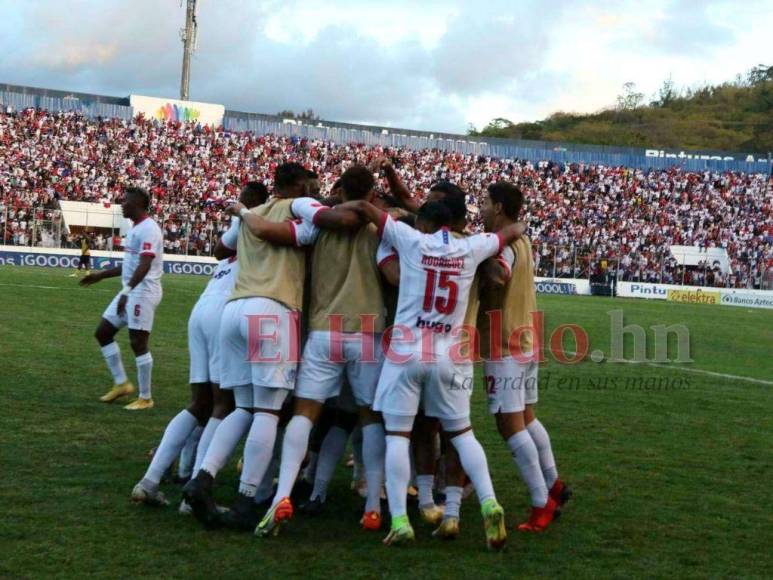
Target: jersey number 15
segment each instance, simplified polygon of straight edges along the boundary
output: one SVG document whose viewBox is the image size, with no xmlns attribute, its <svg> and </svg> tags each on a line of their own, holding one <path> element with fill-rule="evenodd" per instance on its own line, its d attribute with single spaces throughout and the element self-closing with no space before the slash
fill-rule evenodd
<svg viewBox="0 0 773 580">
<path fill-rule="evenodd" d="M 434 310 L 441 314 L 451 314 L 456 308 L 458 297 L 458 284 L 450 278 L 457 276 L 460 272 L 452 271 L 439 271 L 432 269 L 424 269 L 427 273 L 423 306 L 423 310 L 427 312 Z M 447 296 L 436 296 L 438 289 L 447 291 Z"/>
</svg>

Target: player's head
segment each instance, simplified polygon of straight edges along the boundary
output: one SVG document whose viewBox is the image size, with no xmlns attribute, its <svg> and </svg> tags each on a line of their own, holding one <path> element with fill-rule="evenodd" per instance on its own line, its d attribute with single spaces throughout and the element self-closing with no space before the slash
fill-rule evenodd
<svg viewBox="0 0 773 580">
<path fill-rule="evenodd" d="M 144 189 L 137 187 L 127 187 L 124 191 L 124 197 L 121 205 L 123 216 L 134 221 L 143 215 L 147 213 L 150 207 L 150 196 Z"/>
<path fill-rule="evenodd" d="M 517 185 L 504 181 L 500 181 L 487 186 L 488 195 L 484 199 L 481 209 L 481 214 L 486 232 L 495 231 L 507 224 L 518 220 L 523 203 L 523 194 Z"/>
<path fill-rule="evenodd" d="M 293 162 L 280 164 L 275 171 L 274 186 L 275 192 L 278 197 L 287 198 L 294 198 L 306 195 L 307 189 L 308 171 L 300 164 Z"/>
<path fill-rule="evenodd" d="M 267 201 L 269 194 L 267 187 L 262 182 L 250 181 L 242 188 L 238 200 L 248 208 L 256 207 L 263 204 Z"/>
<path fill-rule="evenodd" d="M 460 187 L 450 181 L 442 180 L 435 183 L 431 186 L 427 197 L 427 201 L 439 201 L 445 204 L 451 212 L 451 228 L 457 231 L 463 231 L 466 225 L 466 194 Z"/>
<path fill-rule="evenodd" d="M 417 215 L 415 225 L 416 229 L 426 234 L 434 233 L 443 227 L 451 225 L 451 213 L 447 206 L 443 203 L 438 201 L 428 201 L 421 206 Z"/>
<path fill-rule="evenodd" d="M 307 171 L 306 191 L 306 195 L 316 199 L 320 199 L 321 184 L 317 173 L 313 171 Z"/>
<path fill-rule="evenodd" d="M 329 194 L 332 197 L 336 197 L 343 198 L 342 183 L 341 178 L 338 178 L 333 184 Z"/>
<path fill-rule="evenodd" d="M 375 180 L 373 174 L 367 167 L 360 165 L 354 165 L 346 170 L 341 177 L 341 184 L 343 197 L 346 201 L 361 200 L 369 201 L 373 198 Z"/>
</svg>

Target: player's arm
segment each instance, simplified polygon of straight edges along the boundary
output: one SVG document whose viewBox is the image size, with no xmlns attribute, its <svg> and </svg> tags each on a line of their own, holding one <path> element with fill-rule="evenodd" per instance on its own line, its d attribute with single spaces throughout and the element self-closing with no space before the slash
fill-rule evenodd
<svg viewBox="0 0 773 580">
<path fill-rule="evenodd" d="M 236 253 L 238 238 L 238 233 L 240 220 L 236 217 L 232 217 L 231 223 L 228 229 L 220 238 L 217 243 L 213 253 L 214 257 L 218 260 L 229 258 L 235 255 Z"/>
<path fill-rule="evenodd" d="M 140 255 L 139 263 L 132 276 L 122 291 L 117 306 L 117 312 L 119 316 L 123 316 L 128 298 L 129 292 L 135 288 L 142 282 L 149 271 L 155 256 L 154 254 L 149 253 Z"/>
<path fill-rule="evenodd" d="M 244 204 L 238 202 L 226 209 L 233 215 L 239 216 L 243 223 L 250 231 L 254 235 L 270 243 L 277 245 L 289 246 L 294 245 L 296 240 L 293 226 L 291 222 L 273 222 L 249 211 Z"/>
<path fill-rule="evenodd" d="M 385 157 L 375 160 L 375 169 L 382 170 L 387 180 L 390 192 L 395 196 L 404 208 L 413 213 L 417 213 L 421 204 L 418 201 L 410 192 L 403 182 L 389 159 Z"/>
<path fill-rule="evenodd" d="M 494 289 L 502 288 L 510 279 L 512 274 L 512 270 L 515 263 L 516 257 L 511 247 L 507 246 L 496 256 L 486 259 L 478 268 L 482 287 Z"/>
<path fill-rule="evenodd" d="M 496 233 L 500 241 L 500 249 L 521 237 L 527 231 L 527 225 L 523 222 L 515 222 L 503 228 Z"/>
<path fill-rule="evenodd" d="M 356 229 L 362 226 L 364 222 L 358 213 L 339 204 L 332 208 L 329 206 L 317 200 L 310 198 L 297 198 L 292 202 L 291 210 L 294 216 L 300 218 L 318 228 L 339 230 L 344 229 Z"/>
<path fill-rule="evenodd" d="M 356 200 L 345 202 L 336 207 L 336 210 L 343 209 L 352 211 L 358 214 L 364 220 L 375 224 L 380 227 L 389 217 L 387 213 L 381 210 L 365 200 Z"/>
<path fill-rule="evenodd" d="M 111 269 L 95 272 L 88 275 L 81 279 L 79 283 L 82 286 L 89 286 L 107 278 L 118 277 L 122 275 L 122 267 L 119 266 Z"/>
<path fill-rule="evenodd" d="M 400 267 L 398 254 L 391 245 L 382 239 L 378 246 L 376 254 L 377 266 L 383 277 L 388 283 L 394 286 L 399 286 L 400 274 Z"/>
</svg>

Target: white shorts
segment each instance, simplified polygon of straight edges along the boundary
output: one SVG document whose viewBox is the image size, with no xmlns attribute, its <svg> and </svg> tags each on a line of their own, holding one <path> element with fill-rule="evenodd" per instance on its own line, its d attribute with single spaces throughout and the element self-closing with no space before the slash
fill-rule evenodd
<svg viewBox="0 0 773 580">
<path fill-rule="evenodd" d="M 381 346 L 381 334 L 343 333 L 332 334 L 328 331 L 312 331 L 309 335 L 304 349 L 294 396 L 323 402 L 329 398 L 339 396 L 345 375 L 348 380 L 356 403 L 360 406 L 372 406 L 384 358 Z M 372 347 L 373 356 L 370 357 L 368 349 Z M 364 351 L 371 360 L 365 360 Z"/>
<path fill-rule="evenodd" d="M 248 385 L 248 386 L 233 387 L 235 405 L 240 408 L 249 409 L 265 409 L 279 411 L 282 407 L 290 392 L 288 389 Z"/>
<path fill-rule="evenodd" d="M 505 357 L 498 361 L 484 361 L 484 378 L 488 400 L 488 406 L 490 414 L 522 412 L 527 404 L 537 403 L 538 362 L 534 361 L 520 363 L 510 357 Z"/>
<path fill-rule="evenodd" d="M 415 416 L 421 405 L 427 416 L 447 420 L 467 418 L 470 413 L 470 400 L 473 384 L 473 365 L 468 362 L 456 363 L 448 359 L 438 358 L 437 362 L 423 362 L 414 356 L 409 362 L 399 363 L 387 359 L 384 363 L 378 385 L 373 409 L 384 413 L 403 416 Z"/>
<path fill-rule="evenodd" d="M 298 313 L 271 299 L 259 297 L 230 300 L 223 310 L 220 328 L 220 388 L 225 389 L 248 385 L 292 390 L 295 383 L 299 353 Z M 260 315 L 268 318 L 261 319 L 260 329 L 256 327 L 258 319 L 253 319 L 251 337 L 248 317 Z"/>
<path fill-rule="evenodd" d="M 150 332 L 153 325 L 155 310 L 160 302 L 162 295 L 145 293 L 141 294 L 134 294 L 130 293 L 128 296 L 125 312 L 123 316 L 119 316 L 117 312 L 118 302 L 120 298 L 120 294 L 116 295 L 102 314 L 102 318 L 106 320 L 113 326 L 118 329 L 128 326 L 129 330 L 140 330 Z"/>
<path fill-rule="evenodd" d="M 188 323 L 188 345 L 190 361 L 189 383 L 220 383 L 220 360 L 219 327 L 227 297 L 213 295 L 200 298 L 190 315 Z"/>
</svg>

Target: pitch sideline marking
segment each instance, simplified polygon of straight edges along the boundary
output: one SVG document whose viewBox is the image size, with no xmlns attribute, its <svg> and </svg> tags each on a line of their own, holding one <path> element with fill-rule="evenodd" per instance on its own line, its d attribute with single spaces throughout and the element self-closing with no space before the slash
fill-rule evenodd
<svg viewBox="0 0 773 580">
<path fill-rule="evenodd" d="M 638 361 L 622 359 L 605 359 L 604 362 L 611 363 L 642 364 L 655 367 L 694 373 L 699 374 L 749 382 L 769 386 L 773 386 L 773 381 L 764 380 L 755 378 L 712 371 L 701 369 L 670 365 L 666 364 L 647 361 Z M 568 356 L 576 356 L 577 351 L 561 351 Z"/>
</svg>

